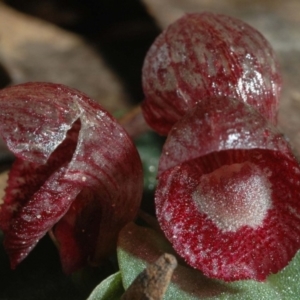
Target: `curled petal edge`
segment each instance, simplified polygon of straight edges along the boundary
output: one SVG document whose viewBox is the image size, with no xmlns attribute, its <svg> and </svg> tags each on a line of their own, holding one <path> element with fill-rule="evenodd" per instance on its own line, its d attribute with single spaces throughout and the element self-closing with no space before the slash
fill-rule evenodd
<svg viewBox="0 0 300 300">
<path fill-rule="evenodd" d="M 265 280 L 269 274 L 277 272 L 287 265 L 300 247 L 300 204 L 299 200 L 300 170 L 299 165 L 281 134 L 256 111 L 250 107 L 236 100 L 230 99 L 217 99 L 213 102 L 208 100 L 199 104 L 172 128 L 164 147 L 159 168 L 158 185 L 155 197 L 157 215 L 160 225 L 177 252 L 192 266 L 203 271 L 205 275 L 227 281 L 244 279 Z"/>
</svg>

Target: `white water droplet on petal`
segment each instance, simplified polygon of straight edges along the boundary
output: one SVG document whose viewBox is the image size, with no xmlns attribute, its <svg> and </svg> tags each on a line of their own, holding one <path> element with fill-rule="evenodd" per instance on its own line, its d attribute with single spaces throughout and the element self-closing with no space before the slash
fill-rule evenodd
<svg viewBox="0 0 300 300">
<path fill-rule="evenodd" d="M 156 167 L 152 165 L 150 166 L 149 167 L 149 171 L 151 172 L 155 172 L 156 171 Z"/>
</svg>

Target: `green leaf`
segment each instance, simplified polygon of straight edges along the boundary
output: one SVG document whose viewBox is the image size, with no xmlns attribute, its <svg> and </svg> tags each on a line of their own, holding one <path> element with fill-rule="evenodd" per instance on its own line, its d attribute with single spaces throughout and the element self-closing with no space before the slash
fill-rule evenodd
<svg viewBox="0 0 300 300">
<path fill-rule="evenodd" d="M 110 276 L 100 283 L 92 292 L 87 300 L 119 300 L 124 292 L 124 287 L 123 289 L 122 282 L 121 274 L 122 273 L 118 272 Z"/>
<path fill-rule="evenodd" d="M 277 274 L 269 276 L 268 280 L 274 287 L 282 296 L 282 299 L 293 300 L 299 300 L 300 298 L 300 250 L 296 255 L 287 267 Z"/>
<path fill-rule="evenodd" d="M 300 292 L 299 283 L 300 257 L 299 252 L 292 262 L 286 268 L 276 275 L 271 275 L 265 283 L 249 280 L 227 283 L 220 280 L 211 279 L 205 276 L 199 271 L 188 266 L 178 257 L 179 264 L 173 275 L 172 281 L 163 300 L 179 299 L 194 300 L 204 299 L 207 300 L 255 300 L 259 299 L 268 300 L 280 300 L 284 299 L 289 300 L 299 299 Z M 145 268 L 147 264 L 155 261 L 161 254 L 166 252 L 174 254 L 174 250 L 170 244 L 162 234 L 148 228 L 138 226 L 133 223 L 129 223 L 120 233 L 118 245 L 118 259 L 122 277 L 123 284 L 126 290 L 140 272 Z"/>
</svg>

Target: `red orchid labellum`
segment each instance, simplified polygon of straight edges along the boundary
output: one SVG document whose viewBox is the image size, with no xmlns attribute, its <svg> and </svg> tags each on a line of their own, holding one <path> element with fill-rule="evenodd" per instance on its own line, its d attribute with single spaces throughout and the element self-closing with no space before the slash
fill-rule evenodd
<svg viewBox="0 0 300 300">
<path fill-rule="evenodd" d="M 165 143 L 159 167 L 158 184 L 155 200 L 158 219 L 167 237 L 172 243 L 175 249 L 190 265 L 203 271 L 207 276 L 228 281 L 246 279 L 264 280 L 269 274 L 277 272 L 287 265 L 300 247 L 300 166 L 292 154 L 287 143 L 274 127 L 260 114 L 253 108 L 240 101 L 225 97 L 214 99 L 207 99 L 200 102 L 179 121 L 172 128 Z"/>
<path fill-rule="evenodd" d="M 88 262 L 98 263 L 114 248 L 119 230 L 128 222 L 134 219 L 140 203 L 142 191 L 142 169 L 139 156 L 132 142 L 124 130 L 101 106 L 79 91 L 58 84 L 44 83 L 27 83 L 0 90 L 0 135 L 17 158 L 10 172 L 3 204 L 0 209 L 0 225 L 5 235 L 4 244 L 10 257 L 13 268 L 24 259 L 45 233 L 51 229 L 54 236 L 57 241 L 64 270 L 69 273 L 83 266 Z"/>
<path fill-rule="evenodd" d="M 172 126 L 191 108 L 203 99 L 220 97 L 224 96 L 238 99 L 253 106 L 275 125 L 277 121 L 278 100 L 281 88 L 281 79 L 276 58 L 270 45 L 264 37 L 256 30 L 242 21 L 228 16 L 209 13 L 194 13 L 186 15 L 169 26 L 155 41 L 150 48 L 144 62 L 143 71 L 143 88 L 145 95 L 145 100 L 143 104 L 143 111 L 146 121 L 154 130 L 163 135 L 167 135 Z"/>
</svg>

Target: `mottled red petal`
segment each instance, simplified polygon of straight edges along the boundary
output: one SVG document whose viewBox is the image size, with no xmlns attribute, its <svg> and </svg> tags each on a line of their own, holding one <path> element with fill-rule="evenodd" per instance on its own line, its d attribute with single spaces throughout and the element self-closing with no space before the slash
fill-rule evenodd
<svg viewBox="0 0 300 300">
<path fill-rule="evenodd" d="M 0 92 L 0 133 L 10 149 L 19 158 L 11 172 L 5 200 L 0 212 L 1 226 L 5 234 L 5 246 L 11 257 L 12 267 L 20 262 L 30 251 L 40 238 L 64 216 L 78 195 L 82 195 L 84 189 L 89 191 L 97 205 L 92 204 L 92 208 L 100 205 L 103 212 L 98 218 L 102 220 L 106 209 L 109 205 L 115 208 L 109 211 L 113 220 L 122 220 L 111 224 L 113 228 L 109 234 L 108 242 L 114 243 L 117 235 L 114 226 L 118 229 L 123 225 L 134 218 L 140 203 L 142 188 L 142 173 L 141 163 L 137 152 L 132 142 L 126 133 L 108 113 L 98 104 L 80 92 L 62 85 L 46 83 L 30 83 L 6 88 Z M 96 263 L 103 258 L 101 248 L 111 249 L 112 245 L 105 245 L 99 230 L 93 250 L 89 254 Z M 68 259 L 66 253 L 61 256 L 63 265 Z M 69 264 L 78 265 L 82 263 L 75 261 Z"/>
<path fill-rule="evenodd" d="M 106 221 L 106 214 L 108 207 L 104 207 L 105 203 L 104 201 L 97 199 L 102 193 L 94 193 L 87 189 L 83 189 L 77 197 L 64 217 L 57 223 L 53 229 L 53 233 L 58 243 L 61 259 L 65 273 L 70 273 L 86 265 L 87 261 L 92 262 L 96 246 L 99 233 L 102 232 L 101 223 Z M 110 247 L 115 244 L 104 239 L 104 247 L 108 248 L 106 245 Z M 109 237 L 111 234 L 110 228 L 106 228 L 106 233 Z M 108 222 L 110 227 L 116 228 L 115 224 Z M 101 214 L 105 211 L 105 215 Z"/>
<path fill-rule="evenodd" d="M 183 162 L 214 152 L 233 149 L 251 149 L 260 148 L 283 152 L 289 155 L 291 150 L 281 134 L 266 119 L 250 106 L 234 99 L 223 97 L 220 98 L 208 99 L 203 100 L 192 109 L 174 125 L 168 136 L 163 148 L 159 164 L 159 174 L 170 168 L 175 166 Z"/>
<path fill-rule="evenodd" d="M 269 274 L 277 272 L 287 265 L 300 247 L 300 169 L 298 163 L 291 153 L 285 139 L 253 109 L 236 100 L 221 99 L 213 102 L 202 102 L 177 123 L 170 132 L 163 153 L 158 185 L 155 198 L 158 220 L 167 237 L 172 243 L 175 249 L 190 265 L 203 271 L 207 276 L 228 281 L 244 279 L 264 280 Z"/>
<path fill-rule="evenodd" d="M 184 16 L 169 26 L 155 41 L 149 50 L 144 62 L 143 71 L 143 88 L 145 95 L 145 100 L 142 107 L 146 121 L 152 128 L 161 134 L 166 135 L 170 129 L 192 106 L 206 98 L 213 98 L 223 96 L 235 98 L 252 105 L 274 124 L 277 119 L 278 101 L 281 88 L 281 80 L 276 57 L 269 43 L 258 31 L 242 21 L 228 16 L 209 13 L 193 13 Z"/>
<path fill-rule="evenodd" d="M 17 157 L 10 171 L 4 198 L 4 203 L 1 207 L 0 214 L 0 222 L 1 228 L 5 233 L 9 228 L 11 220 L 19 211 L 41 187 L 50 176 L 53 173 L 63 165 L 70 161 L 77 145 L 78 133 L 80 129 L 80 123 L 78 120 L 67 133 L 65 140 L 58 146 L 50 156 L 45 164 L 40 165 L 34 162 L 26 161 Z"/>
<path fill-rule="evenodd" d="M 12 269 L 24 259 L 37 243 L 56 222 L 66 213 L 74 199 L 80 191 L 81 187 L 64 180 L 65 169 L 61 168 L 58 172 L 54 173 L 45 183 L 18 212 L 10 221 L 9 229 L 4 232 L 5 234 L 4 245 L 10 257 Z"/>
<path fill-rule="evenodd" d="M 88 262 L 93 265 L 95 265 L 102 261 L 105 257 L 113 251 L 116 245 L 116 238 L 119 232 L 127 221 L 130 208 L 124 209 L 111 202 L 109 196 L 105 188 L 99 186 L 97 191 L 83 189 L 71 206 L 67 213 L 54 227 L 53 232 L 59 245 L 61 258 L 65 272 L 70 273 L 79 268 L 84 266 Z M 97 256 L 95 256 L 95 247 L 96 251 Z"/>
<path fill-rule="evenodd" d="M 18 158 L 39 164 L 44 164 L 52 153 L 65 138 L 67 131 L 71 128 L 73 123 L 81 116 L 80 107 L 76 104 L 76 93 L 68 94 L 67 90 L 63 88 L 63 86 L 39 83 L 30 83 L 15 86 L 4 89 L 0 91 L 0 114 L 1 119 L 0 128 L 0 132 L 1 136 L 6 143 L 8 147 Z"/>
</svg>

